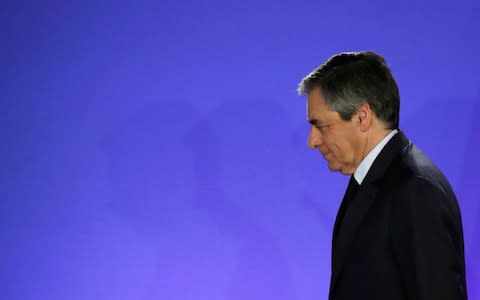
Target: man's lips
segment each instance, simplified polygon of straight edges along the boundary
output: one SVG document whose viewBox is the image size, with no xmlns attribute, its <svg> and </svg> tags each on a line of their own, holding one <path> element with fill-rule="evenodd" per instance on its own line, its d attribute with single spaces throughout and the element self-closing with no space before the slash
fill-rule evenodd
<svg viewBox="0 0 480 300">
<path fill-rule="evenodd" d="M 325 153 L 321 152 L 322 156 L 326 159 L 328 155 L 329 157 L 330 153 L 330 152 Z"/>
</svg>

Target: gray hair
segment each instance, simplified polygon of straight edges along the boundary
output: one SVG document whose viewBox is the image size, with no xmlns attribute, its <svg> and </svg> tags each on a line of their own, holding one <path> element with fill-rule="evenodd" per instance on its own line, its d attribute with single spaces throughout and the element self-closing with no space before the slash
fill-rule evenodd
<svg viewBox="0 0 480 300">
<path fill-rule="evenodd" d="M 398 128 L 399 121 L 400 98 L 397 84 L 383 57 L 371 51 L 363 52 L 346 52 L 334 55 L 304 78 L 300 83 L 297 90 L 300 95 L 307 95 L 314 89 L 319 88 L 327 106 L 332 110 L 338 112 L 341 118 L 345 121 L 349 121 L 355 113 L 360 105 L 364 103 L 368 103 L 375 115 L 391 129 Z"/>
</svg>

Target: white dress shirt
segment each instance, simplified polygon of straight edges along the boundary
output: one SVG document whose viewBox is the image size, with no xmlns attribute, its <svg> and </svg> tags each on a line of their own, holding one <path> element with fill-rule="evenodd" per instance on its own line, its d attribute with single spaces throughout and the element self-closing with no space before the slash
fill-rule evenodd
<svg viewBox="0 0 480 300">
<path fill-rule="evenodd" d="M 394 129 L 396 130 L 391 131 L 384 139 L 376 145 L 362 161 L 357 168 L 354 173 L 354 177 L 358 184 L 361 185 L 364 179 L 372 165 L 375 160 L 381 151 L 388 142 L 398 131 L 398 130 Z"/>
</svg>

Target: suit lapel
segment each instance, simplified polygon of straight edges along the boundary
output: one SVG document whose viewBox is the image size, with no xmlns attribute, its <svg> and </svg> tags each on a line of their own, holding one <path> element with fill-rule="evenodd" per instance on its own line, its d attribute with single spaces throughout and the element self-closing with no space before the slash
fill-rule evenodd
<svg viewBox="0 0 480 300">
<path fill-rule="evenodd" d="M 355 195 L 358 190 L 359 186 L 355 179 L 353 175 L 352 175 L 348 184 L 345 194 L 343 198 L 339 209 L 336 217 L 335 222 L 333 233 L 333 238 L 334 244 L 335 246 L 335 241 L 338 235 L 339 228 L 342 221 L 345 215 L 346 210 L 348 206 L 352 199 Z"/>
<path fill-rule="evenodd" d="M 341 227 L 341 234 L 338 234 L 333 243 L 332 248 L 332 281 L 335 282 L 343 268 L 343 265 L 356 235 L 365 216 L 376 199 L 377 187 L 373 185 L 364 186 L 362 185 L 353 199 L 348 209 L 346 210 Z"/>
<path fill-rule="evenodd" d="M 364 219 L 372 205 L 375 202 L 380 185 L 379 181 L 383 176 L 392 162 L 404 148 L 410 145 L 408 140 L 402 132 L 398 132 L 385 146 L 375 160 L 362 183 L 358 191 L 350 203 L 349 207 L 343 207 L 343 202 L 340 208 L 339 213 L 341 209 L 346 210 L 343 219 L 341 226 L 341 233 L 338 232 L 339 223 L 338 216 L 335 223 L 332 246 L 332 276 L 331 287 L 332 289 L 339 277 L 352 245 Z"/>
</svg>

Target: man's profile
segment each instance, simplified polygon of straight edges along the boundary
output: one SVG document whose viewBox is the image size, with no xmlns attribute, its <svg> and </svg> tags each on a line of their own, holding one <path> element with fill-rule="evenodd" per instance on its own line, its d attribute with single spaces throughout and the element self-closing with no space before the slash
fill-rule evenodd
<svg viewBox="0 0 480 300">
<path fill-rule="evenodd" d="M 307 96 L 307 118 L 311 125 L 308 141 L 308 146 L 319 151 L 328 164 L 328 168 L 351 177 L 335 221 L 332 245 L 332 269 L 329 300 L 354 299 L 430 299 L 434 300 L 449 299 L 467 299 L 463 233 L 460 211 L 456 197 L 448 181 L 438 168 L 413 144 L 399 128 L 400 97 L 397 84 L 384 59 L 374 52 L 351 52 L 336 54 L 300 81 L 298 93 Z"/>
</svg>

